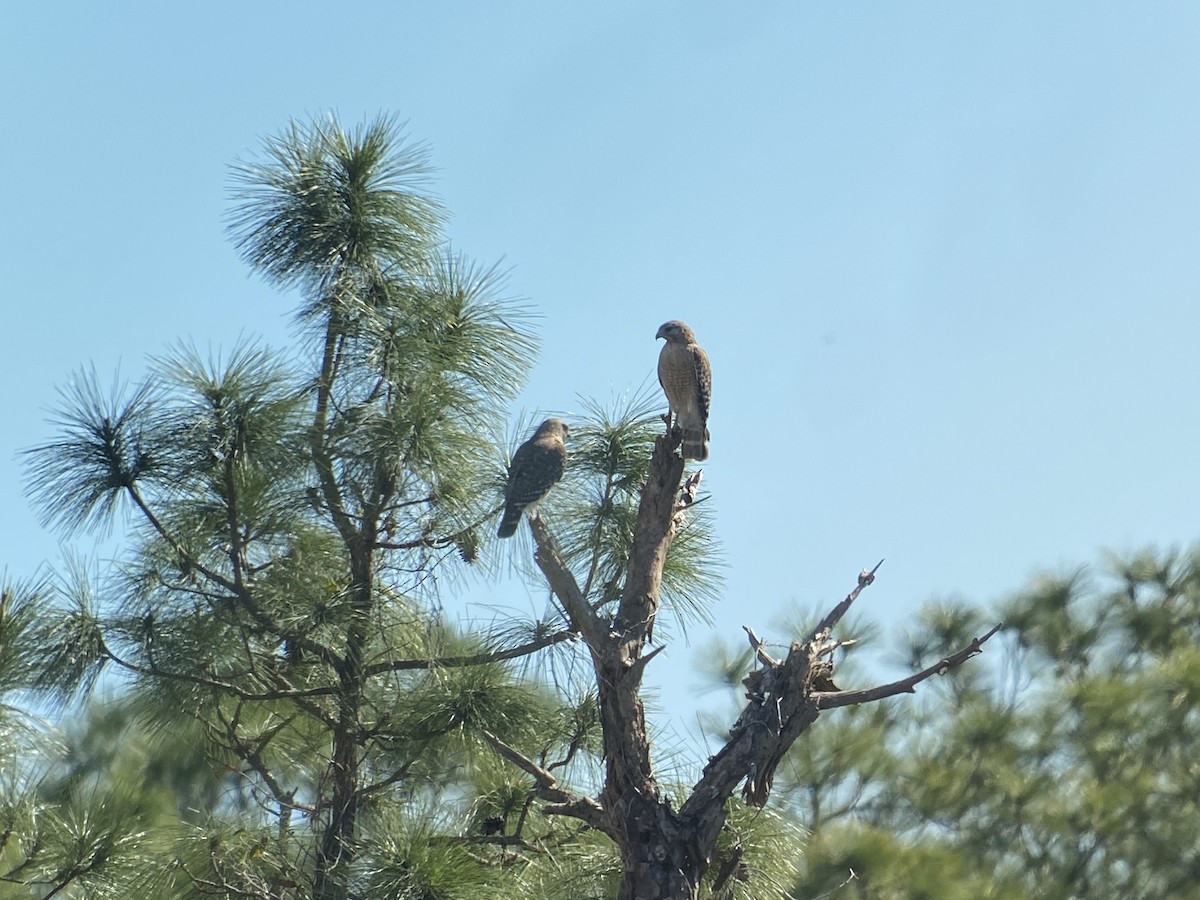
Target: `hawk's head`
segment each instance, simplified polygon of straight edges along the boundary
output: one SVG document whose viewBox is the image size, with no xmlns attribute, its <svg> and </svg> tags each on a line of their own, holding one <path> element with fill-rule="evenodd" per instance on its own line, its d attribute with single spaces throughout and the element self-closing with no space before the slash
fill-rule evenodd
<svg viewBox="0 0 1200 900">
<path fill-rule="evenodd" d="M 536 438 L 551 436 L 556 436 L 561 440 L 565 440 L 569 435 L 569 427 L 567 423 L 560 419 L 556 418 L 548 418 L 538 428 L 534 436 Z"/>
<path fill-rule="evenodd" d="M 689 343 L 694 342 L 694 334 L 686 324 L 679 320 L 670 320 L 661 325 L 656 334 L 656 339 L 662 338 L 669 342 L 680 343 Z"/>
</svg>

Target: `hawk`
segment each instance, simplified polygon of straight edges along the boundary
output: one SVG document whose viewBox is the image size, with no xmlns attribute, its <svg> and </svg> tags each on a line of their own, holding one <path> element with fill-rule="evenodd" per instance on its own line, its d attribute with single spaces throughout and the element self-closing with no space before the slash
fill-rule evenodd
<svg viewBox="0 0 1200 900">
<path fill-rule="evenodd" d="M 658 377 L 669 403 L 669 415 L 673 414 L 675 423 L 682 431 L 681 455 L 685 459 L 707 460 L 709 434 L 707 426 L 711 394 L 711 370 L 705 351 L 697 344 L 692 330 L 682 321 L 672 320 L 663 324 L 657 331 L 656 338 L 664 338 L 666 342 L 661 350 L 658 362 Z"/>
<path fill-rule="evenodd" d="M 515 534 L 522 512 L 535 506 L 564 475 L 566 464 L 566 451 L 564 440 L 569 432 L 568 425 L 560 419 L 551 418 L 544 421 L 530 438 L 517 449 L 509 466 L 507 487 L 505 493 L 505 508 L 497 534 L 501 539 Z"/>
</svg>

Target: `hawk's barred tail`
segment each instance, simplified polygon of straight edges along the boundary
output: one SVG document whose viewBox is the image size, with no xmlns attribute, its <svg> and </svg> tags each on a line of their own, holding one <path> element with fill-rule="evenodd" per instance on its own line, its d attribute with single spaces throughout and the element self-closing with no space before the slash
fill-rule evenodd
<svg viewBox="0 0 1200 900">
<path fill-rule="evenodd" d="M 683 429 L 681 445 L 681 458 L 686 459 L 694 459 L 700 461 L 706 460 L 708 456 L 708 449 L 707 445 L 708 435 L 707 429 L 702 430 L 690 429 Z"/>
<path fill-rule="evenodd" d="M 497 533 L 497 537 L 502 538 L 510 537 L 515 533 L 521 518 L 523 512 L 523 508 L 511 508 L 506 510 L 498 529 Z"/>
</svg>

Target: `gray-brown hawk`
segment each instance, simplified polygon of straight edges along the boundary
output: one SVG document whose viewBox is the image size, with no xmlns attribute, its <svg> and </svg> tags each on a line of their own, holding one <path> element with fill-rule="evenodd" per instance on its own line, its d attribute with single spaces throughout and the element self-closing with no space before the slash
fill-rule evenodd
<svg viewBox="0 0 1200 900">
<path fill-rule="evenodd" d="M 711 370 L 705 351 L 699 346 L 691 329 L 682 321 L 672 320 L 662 324 L 655 337 L 666 339 L 658 360 L 658 377 L 669 403 L 670 412 L 674 417 L 674 422 L 682 431 L 681 456 L 685 459 L 706 460 L 708 455 L 709 432 L 707 426 L 711 395 Z"/>
<path fill-rule="evenodd" d="M 501 539 L 512 536 L 515 532 L 523 512 L 535 506 L 563 476 L 566 466 L 566 449 L 564 441 L 570 431 L 567 424 L 555 417 L 544 421 L 532 436 L 517 449 L 510 464 L 505 495 L 505 508 L 497 534 Z"/>
</svg>

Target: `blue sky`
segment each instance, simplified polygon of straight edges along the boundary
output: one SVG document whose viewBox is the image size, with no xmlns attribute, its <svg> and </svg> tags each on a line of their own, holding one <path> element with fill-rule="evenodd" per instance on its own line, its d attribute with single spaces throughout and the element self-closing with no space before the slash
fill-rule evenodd
<svg viewBox="0 0 1200 900">
<path fill-rule="evenodd" d="M 180 338 L 224 348 L 246 334 L 287 346 L 293 303 L 248 275 L 224 232 L 230 165 L 294 119 L 335 110 L 348 125 L 390 111 L 431 148 L 455 246 L 482 261 L 511 265 L 510 288 L 538 310 L 544 349 L 521 404 L 528 410 L 578 412 L 580 396 L 608 399 L 653 379 L 657 325 L 671 317 L 691 323 L 714 367 L 711 459 L 705 469 L 729 568 L 715 631 L 740 639 L 742 623 L 783 642 L 767 623 L 790 602 L 828 604 L 843 595 L 862 566 L 888 560 L 858 612 L 892 629 L 923 599 L 957 593 L 983 602 L 1005 596 L 1038 570 L 1095 561 L 1100 550 L 1186 544 L 1197 538 L 1197 336 L 1200 332 L 1200 66 L 1200 6 L 1190 3 L 955 3 L 386 3 L 25 3 L 6 11 L 0 53 L 6 124 L 0 154 L 6 184 L 0 228 L 0 279 L 8 338 L 1 361 L 7 426 L 0 434 L 0 566 L 22 578 L 60 553 L 24 500 L 17 451 L 47 438 L 56 387 L 83 363 L 136 379 L 147 357 Z M 655 665 L 668 702 L 691 695 L 695 651 L 676 645 Z M 506 584 L 494 602 L 540 609 L 542 593 Z"/>
</svg>

